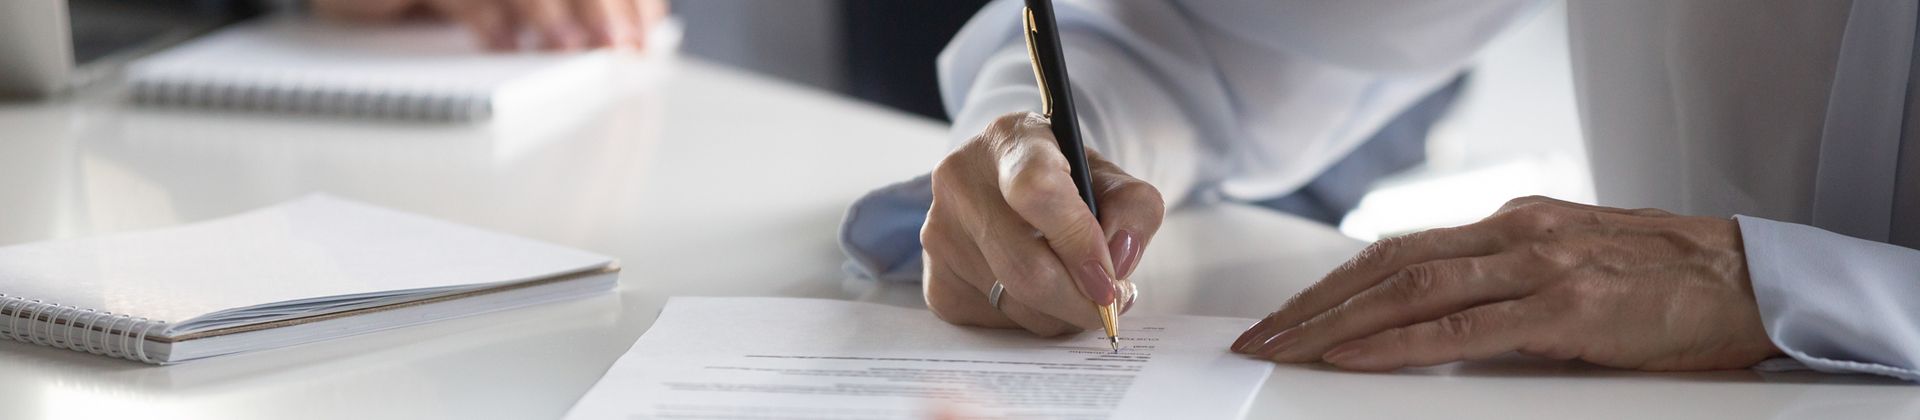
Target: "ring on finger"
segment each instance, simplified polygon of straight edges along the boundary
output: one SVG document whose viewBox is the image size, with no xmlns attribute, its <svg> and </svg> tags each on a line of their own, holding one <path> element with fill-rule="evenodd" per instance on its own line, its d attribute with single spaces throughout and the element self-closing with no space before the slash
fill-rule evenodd
<svg viewBox="0 0 1920 420">
<path fill-rule="evenodd" d="M 1001 306 L 1000 307 L 1001 298 L 1005 290 L 1005 286 L 1002 282 L 996 281 L 992 286 L 988 294 L 988 301 L 990 305 L 997 310 L 1000 310 Z"/>
</svg>

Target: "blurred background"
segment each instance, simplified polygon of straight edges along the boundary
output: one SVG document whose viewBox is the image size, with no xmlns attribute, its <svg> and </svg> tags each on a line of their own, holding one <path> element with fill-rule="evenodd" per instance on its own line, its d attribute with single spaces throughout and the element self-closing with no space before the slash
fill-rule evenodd
<svg viewBox="0 0 1920 420">
<path fill-rule="evenodd" d="M 1582 202 L 1593 202 L 1593 188 L 1579 128 L 1568 52 L 1565 3 L 1555 0 L 1493 42 L 1481 56 L 1459 101 L 1429 135 L 1428 163 L 1381 181 L 1340 225 L 1342 232 L 1364 241 L 1429 228 L 1469 223 L 1489 213 L 1511 198 L 1535 194 Z M 938 100 L 933 61 L 944 44 L 986 0 L 907 2 L 883 0 L 704 0 L 674 2 L 675 13 L 686 23 L 685 54 L 861 99 L 904 112 L 946 121 Z"/>
<path fill-rule="evenodd" d="M 1337 224 L 1344 234 L 1362 240 L 1475 221 L 1513 197 L 1537 194 L 1586 203 L 1594 197 L 1574 101 L 1564 1 L 1551 1 L 1491 43 L 1478 58 L 1457 101 L 1429 133 L 1425 163 L 1377 182 L 1356 208 Z M 743 70 L 930 121 L 945 122 L 935 76 L 935 59 L 947 42 L 987 0 L 896 1 L 890 0 L 684 0 L 671 3 L 672 14 L 683 29 L 678 48 L 682 56 Z M 284 0 L 71 0 L 75 33 L 93 34 L 74 43 L 74 56 L 84 63 L 117 44 L 156 37 L 152 33 L 169 28 L 205 28 L 206 16 L 236 17 L 261 13 L 262 9 L 296 9 Z M 0 4 L 0 11 L 34 3 Z M 81 71 L 74 79 L 103 77 Z M 187 31 L 166 36 L 187 37 L 195 34 Z"/>
<path fill-rule="evenodd" d="M 933 60 L 949 40 L 987 0 L 904 1 L 884 0 L 701 0 L 674 2 L 674 12 L 685 23 L 686 33 L 681 48 L 686 54 L 823 89 L 830 90 L 914 114 L 945 121 L 946 116 L 940 105 Z"/>
</svg>

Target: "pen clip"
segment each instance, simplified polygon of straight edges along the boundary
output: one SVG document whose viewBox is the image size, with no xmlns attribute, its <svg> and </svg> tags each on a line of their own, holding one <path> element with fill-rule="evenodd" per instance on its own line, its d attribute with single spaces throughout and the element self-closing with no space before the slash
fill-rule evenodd
<svg viewBox="0 0 1920 420">
<path fill-rule="evenodd" d="M 1029 8 L 1023 8 L 1023 18 L 1024 36 L 1032 67 L 1041 95 L 1042 115 L 1050 119 L 1053 113 L 1053 99 L 1047 85 L 1043 63 L 1038 50 L 1038 31 L 1033 10 Z"/>
</svg>

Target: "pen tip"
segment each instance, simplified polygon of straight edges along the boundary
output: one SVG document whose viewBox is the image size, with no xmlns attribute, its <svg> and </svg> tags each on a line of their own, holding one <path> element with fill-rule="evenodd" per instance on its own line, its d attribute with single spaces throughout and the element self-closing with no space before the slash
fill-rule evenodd
<svg viewBox="0 0 1920 420">
<path fill-rule="evenodd" d="M 1112 347 L 1113 351 L 1117 353 L 1119 349 L 1118 338 L 1116 337 L 1109 337 L 1110 345 Z"/>
</svg>

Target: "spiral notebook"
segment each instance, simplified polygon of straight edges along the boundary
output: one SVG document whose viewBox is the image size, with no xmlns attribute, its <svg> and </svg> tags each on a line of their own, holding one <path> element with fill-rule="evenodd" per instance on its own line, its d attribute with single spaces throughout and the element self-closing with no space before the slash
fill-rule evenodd
<svg viewBox="0 0 1920 420">
<path fill-rule="evenodd" d="M 418 22 L 384 25 L 361 25 L 321 21 L 300 17 L 277 17 L 237 25 L 131 63 L 125 72 L 134 101 L 148 105 L 305 114 L 381 119 L 467 122 L 568 107 L 592 106 L 612 72 L 612 51 L 552 52 L 531 51 L 491 53 L 480 50 L 469 31 L 450 23 Z"/>
<path fill-rule="evenodd" d="M 156 364 L 164 364 L 299 344 L 601 293 L 616 285 L 619 268 L 611 257 L 331 197 L 317 195 L 224 218 L 157 230 L 0 247 L 0 338 Z M 0 352 L 18 344 L 0 343 Z"/>
</svg>

